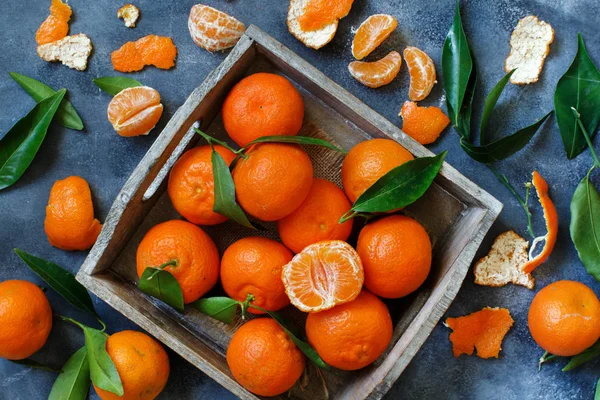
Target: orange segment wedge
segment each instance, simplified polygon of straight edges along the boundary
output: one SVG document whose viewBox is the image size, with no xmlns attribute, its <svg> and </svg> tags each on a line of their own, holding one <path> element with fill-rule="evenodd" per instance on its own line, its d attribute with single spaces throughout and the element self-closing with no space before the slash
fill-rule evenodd
<svg viewBox="0 0 600 400">
<path fill-rule="evenodd" d="M 428 107 L 419 107 L 416 102 L 407 101 L 403 104 L 400 115 L 403 117 L 403 123 L 402 130 L 421 144 L 430 144 L 436 141 L 442 132 L 450 122 L 448 118 L 439 107 L 432 106 Z"/>
<path fill-rule="evenodd" d="M 360 294 L 364 279 L 364 275 L 362 263 L 358 254 L 348 243 L 337 240 L 328 240 L 319 242 L 308 246 L 283 267 L 282 278 L 286 292 L 292 304 L 302 311 L 307 312 L 316 312 L 332 308 L 337 305 L 352 301 Z"/>
<path fill-rule="evenodd" d="M 547 183 L 541 175 L 537 171 L 533 171 L 533 184 L 536 190 L 540 203 L 542 206 L 547 229 L 547 234 L 541 237 L 535 238 L 530 249 L 530 260 L 522 266 L 522 271 L 526 273 L 530 273 L 541 264 L 546 261 L 552 252 L 557 240 L 558 228 L 558 214 L 555 206 L 548 194 L 549 188 Z M 536 256 L 532 258 L 532 255 L 537 243 L 545 239 L 545 244 L 543 250 Z"/>
<path fill-rule="evenodd" d="M 400 70 L 402 62 L 402 57 L 398 52 L 392 51 L 382 59 L 372 62 L 355 61 L 350 63 L 348 68 L 351 75 L 362 84 L 372 88 L 376 88 L 388 84 L 396 77 Z"/>
<path fill-rule="evenodd" d="M 305 31 L 316 31 L 348 15 L 352 6 L 354 0 L 337 0 L 333 1 L 329 0 L 310 0 L 306 6 L 305 6 L 303 15 L 298 18 L 301 29 Z"/>
<path fill-rule="evenodd" d="M 108 118 L 113 127 L 118 134 L 125 137 L 144 135 L 148 134 L 154 127 L 162 115 L 163 107 L 160 101 L 160 95 L 155 89 L 145 86 L 141 86 L 125 89 L 116 95 L 109 104 L 108 109 Z"/>
<path fill-rule="evenodd" d="M 62 39 L 68 34 L 69 28 L 68 23 L 72 14 L 71 7 L 59 0 L 52 0 L 50 8 L 50 14 L 37 30 L 36 35 L 36 41 L 38 45 L 41 45 L 49 43 Z"/>
<path fill-rule="evenodd" d="M 412 101 L 420 101 L 426 98 L 430 93 L 436 81 L 436 73 L 435 66 L 432 59 L 424 52 L 417 48 L 409 46 L 405 49 L 403 53 L 405 61 L 409 70 L 410 78 L 409 99 Z"/>
<path fill-rule="evenodd" d="M 211 7 L 200 4 L 195 4 L 191 9 L 188 21 L 188 26 L 191 37 L 195 44 L 211 52 L 223 50 L 231 47 L 235 45 L 245 31 L 245 25 L 235 18 L 223 12 Z"/>
<path fill-rule="evenodd" d="M 352 43 L 352 54 L 357 60 L 361 60 L 367 56 L 381 44 L 396 28 L 398 24 L 397 20 L 393 16 L 385 14 L 377 14 L 371 16 L 364 21 L 357 30 Z"/>
</svg>

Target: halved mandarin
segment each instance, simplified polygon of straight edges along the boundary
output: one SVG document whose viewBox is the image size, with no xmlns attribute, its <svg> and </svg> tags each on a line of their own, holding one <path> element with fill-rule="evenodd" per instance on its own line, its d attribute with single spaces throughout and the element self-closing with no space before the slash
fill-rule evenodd
<svg viewBox="0 0 600 400">
<path fill-rule="evenodd" d="M 283 267 L 282 278 L 286 292 L 292 304 L 303 312 L 316 312 L 330 309 L 337 305 L 347 303 L 354 300 L 360 293 L 364 282 L 364 273 L 362 263 L 358 254 L 348 243 L 338 240 L 326 240 L 308 246 L 294 257 L 290 262 Z"/>
<path fill-rule="evenodd" d="M 398 52 L 392 51 L 382 59 L 372 62 L 355 61 L 350 63 L 348 67 L 350 74 L 361 83 L 372 88 L 376 88 L 390 83 L 398 74 L 400 70 L 402 62 L 402 57 Z"/>
<path fill-rule="evenodd" d="M 398 24 L 397 20 L 393 16 L 385 14 L 377 14 L 371 16 L 364 21 L 357 30 L 352 43 L 352 54 L 357 60 L 361 60 L 367 56 L 381 44 L 396 28 Z"/>
<path fill-rule="evenodd" d="M 432 59 L 424 52 L 418 48 L 409 46 L 403 52 L 405 61 L 409 70 L 410 78 L 409 99 L 412 101 L 420 101 L 426 98 L 430 93 L 436 81 L 436 73 L 435 66 Z"/>
<path fill-rule="evenodd" d="M 338 0 L 334 1 L 328 0 L 309 0 L 304 9 L 304 13 L 298 19 L 301 29 L 305 31 L 316 31 L 348 15 L 352 6 L 354 0 Z"/>
<path fill-rule="evenodd" d="M 188 28 L 193 41 L 198 46 L 205 49 L 210 52 L 223 50 L 234 46 L 240 38 L 245 33 L 245 28 L 244 24 L 233 17 L 223 12 L 211 7 L 200 4 L 195 4 L 191 9 L 188 21 Z"/>
<path fill-rule="evenodd" d="M 125 89 L 114 96 L 108 107 L 108 118 L 116 132 L 120 135 L 128 137 L 132 136 L 147 135 L 155 126 L 158 122 L 162 114 L 163 106 L 160 102 L 160 95 L 155 89 L 145 86 L 139 86 Z"/>
</svg>

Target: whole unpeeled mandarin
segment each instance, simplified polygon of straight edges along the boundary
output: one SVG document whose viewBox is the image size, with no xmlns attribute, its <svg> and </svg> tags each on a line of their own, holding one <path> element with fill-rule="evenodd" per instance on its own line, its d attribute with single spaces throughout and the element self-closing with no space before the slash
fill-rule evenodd
<svg viewBox="0 0 600 400">
<path fill-rule="evenodd" d="M 20 360 L 29 357 L 39 350 L 46 342 L 52 327 L 52 311 L 49 303 L 43 291 L 37 286 L 27 281 L 19 280 L 8 280 L 0 283 L 0 357 L 11 360 Z"/>
<path fill-rule="evenodd" d="M 222 116 L 225 129 L 229 135 L 239 146 L 243 146 L 260 137 L 278 135 L 297 135 L 302 126 L 304 114 L 304 104 L 301 96 L 295 87 L 284 77 L 269 73 L 257 73 L 243 79 L 234 86 L 223 103 Z"/>
<path fill-rule="evenodd" d="M 250 321 L 241 326 L 234 334 L 227 350 L 226 359 L 232 374 L 238 383 L 251 392 L 261 396 L 276 396 L 285 392 L 293 386 L 303 373 L 305 366 L 305 359 L 302 353 L 276 321 L 270 318 L 258 318 Z"/>
<path fill-rule="evenodd" d="M 412 218 L 400 215 L 392 215 L 368 224 L 360 231 L 357 246 L 357 251 L 363 263 L 365 278 L 365 287 L 376 295 L 386 298 L 398 298 L 403 297 L 417 290 L 426 279 L 430 271 L 432 259 L 432 248 L 430 239 L 424 227 Z"/>
<path fill-rule="evenodd" d="M 226 221 L 226 217 L 213 211 L 214 205 L 214 183 L 212 163 L 212 148 L 208 145 L 203 145 L 189 150 L 180 157 L 171 170 L 168 182 L 168 194 L 175 209 L 187 220 L 198 225 L 214 225 Z M 235 154 L 221 145 L 214 145 L 215 151 L 223 158 L 227 165 L 233 161 Z"/>
<path fill-rule="evenodd" d="M 325 362 L 337 368 L 344 370 L 355 370 L 360 369 L 372 363 L 384 352 L 391 340 L 393 328 L 391 318 L 386 305 L 374 295 L 366 291 L 362 291 L 354 301 L 340 305 L 328 310 L 308 314 L 306 325 L 306 332 L 309 342 Z"/>
<path fill-rule="evenodd" d="M 353 147 L 345 158 L 342 167 L 342 181 L 345 193 L 353 204 L 358 198 L 362 194 L 373 184 L 380 178 L 391 170 L 415 158 L 406 149 L 396 142 L 390 139 L 381 139 L 377 138 L 368 140 L 361 142 Z"/>
<path fill-rule="evenodd" d="M 201 228 L 186 221 L 178 220 L 170 220 L 157 225 L 148 231 L 138 246 L 136 258 L 138 276 L 141 277 L 147 267 L 157 267 L 169 262 L 174 262 L 176 266 L 167 266 L 164 270 L 172 274 L 176 279 L 181 287 L 185 304 L 193 302 L 205 294 L 216 284 L 219 274 L 219 256 L 217 247 L 211 238 Z"/>
<path fill-rule="evenodd" d="M 106 350 L 116 368 L 122 383 L 124 391 L 123 396 L 118 396 L 108 391 L 101 389 L 94 385 L 95 391 L 102 400 L 153 400 L 161 393 L 167 382 L 170 371 L 169 358 L 162 345 L 149 336 L 141 332 L 127 330 L 115 333 L 109 337 L 106 343 Z"/>
<path fill-rule="evenodd" d="M 282 267 L 292 259 L 292 253 L 282 244 L 270 239 L 262 237 L 247 237 L 237 241 L 228 247 L 222 256 L 220 273 L 222 286 L 228 295 L 238 301 L 243 301 L 251 294 L 254 298 L 253 304 L 270 311 L 276 311 L 288 305 L 289 301 L 281 277 Z M 250 312 L 260 314 L 264 312 L 253 308 L 249 308 Z"/>
<path fill-rule="evenodd" d="M 300 146 L 280 143 L 262 143 L 251 147 L 244 158 L 240 159 L 232 173 L 238 202 L 247 213 L 263 221 L 276 221 L 290 214 L 302 204 L 311 189 L 313 178 L 313 169 L 311 161 L 308 155 Z"/>
<path fill-rule="evenodd" d="M 580 353 L 595 343 L 600 337 L 600 302 L 597 296 L 589 287 L 582 283 L 568 280 L 561 280 L 544 287 L 534 298 L 529 308 L 528 319 L 529 329 L 533 338 L 540 347 L 552 354 L 559 356 L 572 356 Z"/>
</svg>

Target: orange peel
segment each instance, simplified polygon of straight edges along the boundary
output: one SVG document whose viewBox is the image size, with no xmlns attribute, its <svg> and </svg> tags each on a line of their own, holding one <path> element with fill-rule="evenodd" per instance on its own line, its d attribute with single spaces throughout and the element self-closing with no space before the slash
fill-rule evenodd
<svg viewBox="0 0 600 400">
<path fill-rule="evenodd" d="M 36 33 L 36 41 L 38 45 L 41 45 L 57 41 L 67 36 L 69 30 L 69 26 L 68 24 L 72 14 L 71 7 L 60 0 L 52 0 L 50 8 L 50 14 L 42 24 L 41 24 Z"/>
<path fill-rule="evenodd" d="M 175 60 L 177 53 L 177 48 L 171 38 L 157 35 L 149 35 L 139 39 L 134 42 L 128 42 L 110 55 L 114 70 L 122 72 L 132 72 L 141 70 L 149 64 L 161 69 L 171 69 L 175 64 Z"/>
<path fill-rule="evenodd" d="M 348 15 L 352 6 L 354 0 L 339 0 L 335 1 L 325 0 L 310 0 L 304 9 L 304 13 L 298 19 L 301 29 L 305 31 L 316 31 Z"/>
<path fill-rule="evenodd" d="M 447 318 L 445 326 L 453 330 L 449 337 L 453 347 L 453 353 L 456 358 L 463 354 L 472 355 L 475 349 L 477 349 L 477 356 L 485 359 L 493 357 L 498 358 L 502 342 L 505 336 L 512 326 L 514 322 L 508 309 L 486 307 L 481 310 L 468 315 L 456 318 Z"/>
<path fill-rule="evenodd" d="M 402 130 L 422 145 L 430 144 L 436 141 L 449 124 L 450 120 L 439 107 L 432 106 L 428 107 L 418 106 L 416 102 L 406 101 L 403 105 L 400 114 L 403 119 L 403 123 Z"/>
<path fill-rule="evenodd" d="M 529 261 L 521 267 L 523 272 L 530 273 L 536 268 L 547 260 L 552 252 L 557 241 L 558 227 L 558 216 L 556 208 L 548 193 L 549 189 L 547 182 L 544 179 L 537 171 L 534 171 L 532 181 L 537 193 L 541 205 L 543 209 L 544 217 L 546 224 L 547 231 L 546 235 L 534 238 L 529 253 Z M 544 248 L 537 256 L 533 257 L 533 253 L 536 246 L 540 241 L 545 241 Z"/>
</svg>

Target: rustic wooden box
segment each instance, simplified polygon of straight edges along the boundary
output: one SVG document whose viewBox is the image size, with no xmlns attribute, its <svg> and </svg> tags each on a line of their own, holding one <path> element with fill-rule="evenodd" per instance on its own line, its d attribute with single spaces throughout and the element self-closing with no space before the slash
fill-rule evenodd
<svg viewBox="0 0 600 400">
<path fill-rule="evenodd" d="M 236 327 L 227 326 L 188 307 L 183 315 L 138 290 L 135 263 L 136 248 L 144 234 L 157 223 L 179 217 L 171 205 L 165 189 L 169 169 L 181 154 L 202 139 L 190 128 L 196 126 L 217 137 L 225 137 L 220 114 L 221 103 L 231 87 L 244 76 L 259 71 L 268 71 L 285 75 L 297 86 L 304 98 L 306 109 L 304 133 L 325 135 L 347 150 L 360 141 L 374 137 L 388 137 L 397 141 L 418 157 L 432 154 L 393 125 L 282 45 L 252 25 L 224 62 L 207 77 L 172 118 L 121 190 L 108 215 L 99 238 L 77 275 L 77 279 L 92 292 L 160 340 L 208 375 L 242 399 L 258 398 L 237 384 L 230 374 L 224 357 L 229 340 Z M 317 372 L 314 366 L 309 367 L 305 380 L 290 391 L 289 396 L 295 399 L 379 399 L 386 393 L 419 349 L 456 295 L 482 239 L 501 210 L 502 204 L 464 177 L 448 164 L 444 164 L 439 175 L 424 197 L 403 211 L 419 220 L 428 230 L 434 245 L 434 258 L 431 276 L 418 292 L 406 298 L 387 302 L 395 325 L 392 343 L 377 363 L 357 372 Z M 206 229 L 216 242 L 221 251 L 236 238 L 258 233 L 227 223 Z M 308 149 L 315 164 L 316 175 L 332 177 L 332 170 L 338 175 L 341 156 L 325 157 L 323 150 Z M 286 315 L 302 325 L 303 315 L 289 306 Z M 274 232 L 260 233 L 274 238 Z"/>
</svg>

